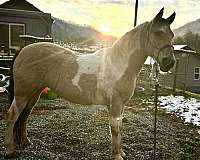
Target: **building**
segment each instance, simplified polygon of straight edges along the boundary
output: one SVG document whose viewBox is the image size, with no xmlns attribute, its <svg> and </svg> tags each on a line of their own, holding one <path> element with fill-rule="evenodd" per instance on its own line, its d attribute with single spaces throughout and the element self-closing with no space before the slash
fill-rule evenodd
<svg viewBox="0 0 200 160">
<path fill-rule="evenodd" d="M 196 52 L 192 49 L 186 45 L 175 45 L 174 48 L 175 52 L 175 56 L 177 60 L 176 67 L 175 65 L 174 72 L 175 80 L 174 80 L 176 87 L 181 89 L 190 91 L 200 93 L 200 54 Z"/>
<path fill-rule="evenodd" d="M 51 26 L 53 22 L 52 17 L 51 19 L 51 14 L 47 13 L 45 13 L 41 11 L 30 3 L 24 0 L 10 0 L 0 5 L 0 53 L 5 55 L 6 54 L 10 54 L 15 53 L 17 49 L 19 51 L 20 47 L 24 45 L 22 40 L 20 39 L 19 35 L 29 35 L 37 37 L 42 37 L 51 36 Z"/>
</svg>

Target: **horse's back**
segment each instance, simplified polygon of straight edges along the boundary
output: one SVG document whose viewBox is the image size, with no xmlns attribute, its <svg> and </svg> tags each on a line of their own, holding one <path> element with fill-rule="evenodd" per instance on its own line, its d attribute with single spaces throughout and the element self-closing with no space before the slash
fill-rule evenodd
<svg viewBox="0 0 200 160">
<path fill-rule="evenodd" d="M 39 43 L 35 43 L 27 46 L 23 48 L 17 57 L 15 61 L 16 64 L 19 61 L 23 60 L 24 63 L 32 61 L 32 62 L 36 61 L 41 60 L 41 61 L 47 59 L 49 60 L 50 58 L 50 56 L 55 56 L 59 54 L 66 55 L 73 54 L 72 50 L 66 49 L 58 45 L 52 43 L 46 42 L 41 42 Z"/>
<path fill-rule="evenodd" d="M 68 78 L 72 78 L 76 72 L 76 56 L 72 51 L 51 43 L 45 42 L 40 42 L 42 43 L 37 43 L 29 45 L 23 48 L 17 57 L 14 63 L 13 69 L 14 81 L 18 86 L 22 86 L 30 85 L 34 88 L 35 87 L 40 88 L 46 85 L 50 84 L 52 88 L 55 88 L 58 84 L 56 83 L 60 80 L 58 79 Z M 14 87 L 19 90 L 22 87 Z M 26 92 L 26 87 L 24 87 L 24 92 Z"/>
</svg>

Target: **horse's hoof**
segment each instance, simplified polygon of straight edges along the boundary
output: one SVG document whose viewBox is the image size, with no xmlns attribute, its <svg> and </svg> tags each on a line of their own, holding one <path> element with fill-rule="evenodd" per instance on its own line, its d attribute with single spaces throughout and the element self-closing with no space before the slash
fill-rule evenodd
<svg viewBox="0 0 200 160">
<path fill-rule="evenodd" d="M 114 160 L 124 160 L 120 154 L 118 154 L 114 156 Z"/>
<path fill-rule="evenodd" d="M 23 142 L 22 147 L 23 148 L 25 148 L 31 145 L 33 145 L 33 144 L 28 138 L 27 141 Z"/>
<path fill-rule="evenodd" d="M 15 151 L 11 153 L 7 153 L 4 158 L 7 159 L 17 159 L 19 156 L 17 152 Z"/>
<path fill-rule="evenodd" d="M 120 150 L 120 154 L 122 157 L 126 156 L 126 155 L 122 149 Z"/>
</svg>

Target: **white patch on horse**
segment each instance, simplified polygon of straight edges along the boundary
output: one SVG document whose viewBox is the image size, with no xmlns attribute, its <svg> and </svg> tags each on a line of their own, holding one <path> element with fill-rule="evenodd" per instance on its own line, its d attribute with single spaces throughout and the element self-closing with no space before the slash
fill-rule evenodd
<svg viewBox="0 0 200 160">
<path fill-rule="evenodd" d="M 159 30 L 165 33 L 166 33 L 166 31 L 168 27 L 166 26 L 164 26 L 159 29 Z"/>
<path fill-rule="evenodd" d="M 95 54 L 96 53 L 92 54 L 87 54 L 79 55 L 79 56 L 76 61 L 77 61 L 78 65 L 78 71 L 77 73 L 72 80 L 72 84 L 78 87 L 81 92 L 82 90 L 82 89 L 79 85 L 79 81 L 82 74 L 92 74 L 97 76 L 98 72 L 99 65 L 101 60 L 101 56 L 99 54 Z"/>
<path fill-rule="evenodd" d="M 109 96 L 110 100 L 112 98 L 113 94 L 113 90 L 116 83 L 124 74 L 126 70 L 128 67 L 128 61 L 131 55 L 125 55 L 122 59 L 120 56 L 117 62 L 112 61 L 110 55 L 109 56 L 110 49 L 104 49 L 99 52 L 104 55 L 103 58 L 102 66 L 100 71 L 98 80 L 102 80 L 98 82 L 101 83 L 97 86 L 101 86 L 106 91 Z M 112 54 L 116 54 L 118 53 L 114 53 Z"/>
<path fill-rule="evenodd" d="M 116 118 L 111 117 L 110 120 L 111 125 L 115 127 L 116 128 L 120 127 L 122 124 L 122 118 L 124 117 L 121 116 Z"/>
<path fill-rule="evenodd" d="M 122 127 L 122 121 L 123 117 L 121 116 L 116 118 L 110 117 L 110 126 L 114 128 L 113 129 L 116 131 L 114 132 L 118 132 L 116 133 L 120 132 L 120 127 Z"/>
</svg>

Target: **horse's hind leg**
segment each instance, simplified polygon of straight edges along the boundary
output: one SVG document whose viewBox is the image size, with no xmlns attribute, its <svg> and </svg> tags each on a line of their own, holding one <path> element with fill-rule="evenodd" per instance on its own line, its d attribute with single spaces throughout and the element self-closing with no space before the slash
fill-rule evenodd
<svg viewBox="0 0 200 160">
<path fill-rule="evenodd" d="M 8 112 L 7 117 L 7 126 L 5 138 L 5 144 L 7 148 L 7 155 L 8 155 L 12 154 L 15 150 L 16 146 L 17 148 L 16 138 L 16 134 L 14 128 L 15 123 L 17 120 L 19 116 L 25 107 L 27 102 L 26 98 L 24 97 L 15 97 Z"/>
<path fill-rule="evenodd" d="M 29 100 L 26 106 L 21 113 L 19 117 L 14 126 L 14 130 L 16 131 L 16 138 L 19 146 L 21 147 L 25 147 L 31 144 L 31 143 L 27 136 L 27 130 L 26 125 L 28 117 L 30 114 L 32 110 L 32 109 L 38 100 L 40 95 L 40 93 L 36 93 L 38 94 L 33 95 Z"/>
<path fill-rule="evenodd" d="M 26 122 L 29 115 L 33 107 L 37 101 L 39 97 L 40 94 L 39 94 L 26 98 L 19 98 L 19 97 L 14 99 L 12 104 L 8 112 L 8 121 L 6 133 L 5 144 L 7 147 L 7 155 L 11 155 L 13 154 L 17 146 L 22 147 L 26 146 L 27 145 L 31 143 L 27 137 Z"/>
</svg>

